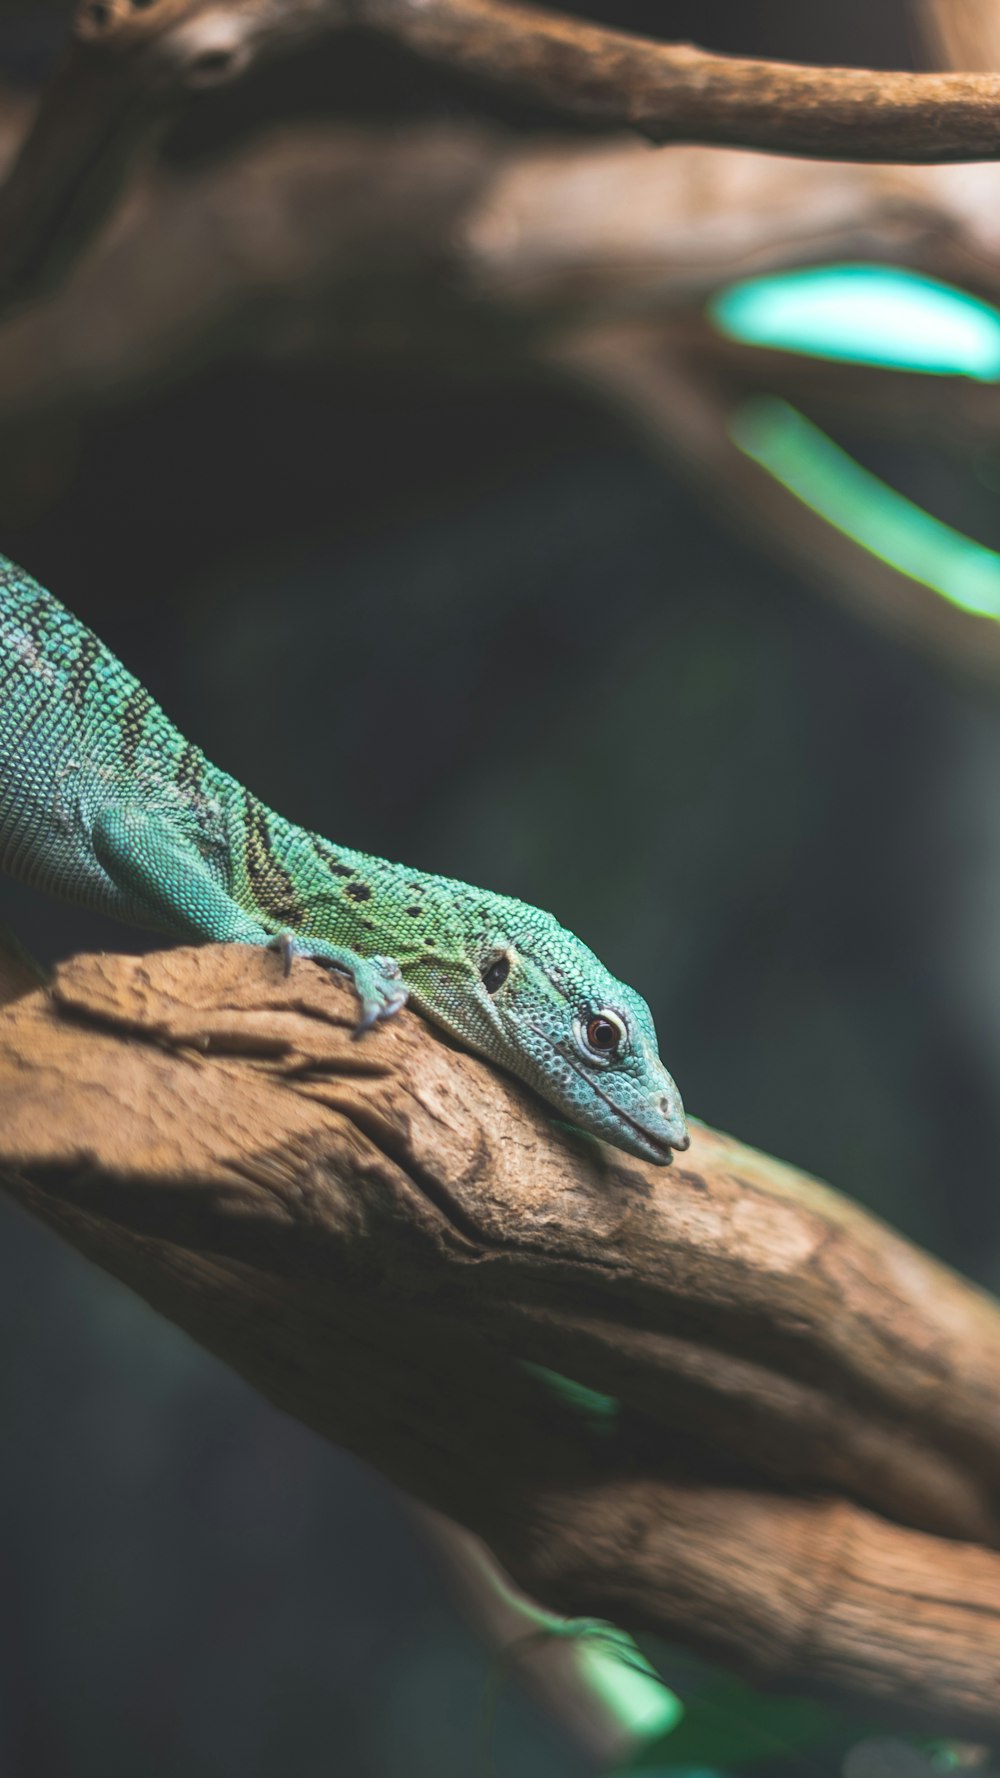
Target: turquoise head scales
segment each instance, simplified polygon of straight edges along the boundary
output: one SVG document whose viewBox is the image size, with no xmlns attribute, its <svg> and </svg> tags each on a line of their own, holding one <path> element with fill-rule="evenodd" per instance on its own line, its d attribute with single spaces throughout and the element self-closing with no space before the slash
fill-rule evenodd
<svg viewBox="0 0 1000 1778">
<path fill-rule="evenodd" d="M 572 1124 L 646 1160 L 664 1165 L 689 1142 L 681 1096 L 659 1057 L 656 1033 L 648 1005 L 637 992 L 614 977 L 593 952 L 549 913 L 521 901 L 438 878 L 433 880 L 450 917 L 436 956 L 400 957 L 403 975 L 413 1003 L 469 1048 L 497 1062 L 533 1087 Z"/>
</svg>

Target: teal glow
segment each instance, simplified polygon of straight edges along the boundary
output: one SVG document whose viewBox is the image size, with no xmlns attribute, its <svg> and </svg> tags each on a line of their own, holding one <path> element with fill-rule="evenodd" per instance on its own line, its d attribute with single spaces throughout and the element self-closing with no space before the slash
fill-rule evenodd
<svg viewBox="0 0 1000 1778">
<path fill-rule="evenodd" d="M 742 343 L 828 359 L 941 375 L 962 375 L 985 381 L 1000 380 L 1000 312 L 990 304 L 948 284 L 902 268 L 870 265 L 842 265 L 790 271 L 740 282 L 717 294 L 708 305 L 708 314 L 719 332 Z"/>
<path fill-rule="evenodd" d="M 631 1639 L 623 1633 L 607 1630 L 601 1637 L 581 1638 L 574 1643 L 574 1663 L 584 1682 L 599 1698 L 608 1712 L 638 1742 L 657 1739 L 674 1729 L 684 1713 L 683 1704 L 662 1682 Z"/>
<path fill-rule="evenodd" d="M 560 1399 L 597 1425 L 607 1425 L 617 1419 L 619 1406 L 615 1398 L 601 1393 L 534 1362 L 526 1360 L 522 1362 L 525 1369 L 543 1381 Z"/>
<path fill-rule="evenodd" d="M 1000 616 L 1000 555 L 940 522 L 867 471 L 789 404 L 772 396 L 743 403 L 730 418 L 729 434 L 738 447 L 819 516 L 881 560 L 970 613 L 993 618 Z"/>
<path fill-rule="evenodd" d="M 526 1634 L 512 1641 L 494 1666 L 487 1714 L 492 1724 L 500 1682 L 513 1657 L 550 1638 L 565 1643 L 572 1656 L 580 1681 L 635 1746 L 657 1741 L 675 1728 L 685 1715 L 684 1704 L 663 1682 L 628 1634 L 597 1618 L 563 1618 L 537 1605 L 512 1588 L 484 1554 L 475 1559 L 493 1591 L 525 1625 Z"/>
</svg>

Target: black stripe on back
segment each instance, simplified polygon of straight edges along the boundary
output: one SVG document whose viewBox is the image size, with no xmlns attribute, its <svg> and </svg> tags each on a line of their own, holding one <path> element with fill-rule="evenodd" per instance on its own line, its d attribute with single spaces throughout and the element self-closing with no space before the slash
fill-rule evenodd
<svg viewBox="0 0 1000 1778">
<path fill-rule="evenodd" d="M 313 850 L 318 860 L 334 875 L 345 880 L 351 880 L 356 874 L 354 870 L 344 864 L 332 846 L 317 836 L 310 836 Z"/>
<path fill-rule="evenodd" d="M 201 750 L 187 741 L 175 767 L 175 778 L 178 788 L 192 797 L 199 796 L 203 788 L 203 775 L 206 762 Z"/>
<path fill-rule="evenodd" d="M 97 637 L 88 631 L 84 631 L 77 643 L 72 663 L 67 674 L 67 692 L 74 705 L 78 707 L 84 701 L 95 665 L 102 653 L 102 646 Z"/>
<path fill-rule="evenodd" d="M 138 751 L 144 737 L 147 718 L 154 707 L 154 701 L 144 687 L 137 684 L 131 693 L 119 716 L 120 747 L 122 763 L 127 767 L 134 766 Z"/>
<path fill-rule="evenodd" d="M 304 920 L 304 910 L 292 877 L 274 854 L 264 806 L 248 792 L 244 792 L 245 826 L 245 855 L 247 874 L 257 905 L 281 926 L 297 929 Z"/>
</svg>

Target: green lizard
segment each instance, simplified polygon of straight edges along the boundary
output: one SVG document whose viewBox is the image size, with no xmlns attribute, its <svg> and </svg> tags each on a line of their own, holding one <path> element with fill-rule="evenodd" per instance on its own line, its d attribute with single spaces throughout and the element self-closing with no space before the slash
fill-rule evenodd
<svg viewBox="0 0 1000 1778">
<path fill-rule="evenodd" d="M 96 637 L 30 577 L 0 556 L 0 866 L 23 881 L 175 938 L 255 944 L 311 959 L 350 976 L 361 1002 L 360 1032 L 399 1010 L 408 1000 L 465 1046 L 523 1078 L 570 1122 L 646 1159 L 664 1164 L 688 1145 L 683 1109 L 675 1084 L 660 1062 L 651 1014 L 641 996 L 614 978 L 591 951 L 549 914 L 514 899 L 337 846 L 279 817 L 180 735 L 147 692 Z"/>
</svg>

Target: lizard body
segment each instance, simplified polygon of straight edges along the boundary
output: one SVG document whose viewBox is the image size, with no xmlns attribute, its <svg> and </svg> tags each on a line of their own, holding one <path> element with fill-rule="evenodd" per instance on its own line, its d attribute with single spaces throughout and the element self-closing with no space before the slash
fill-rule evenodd
<svg viewBox="0 0 1000 1778">
<path fill-rule="evenodd" d="M 105 646 L 32 578 L 0 556 L 0 867 L 25 882 L 174 938 L 259 944 L 306 956 L 351 975 L 362 1006 L 361 1030 L 398 1010 L 408 999 L 466 1046 L 527 1080 L 571 1122 L 647 1159 L 663 1162 L 688 1143 L 680 1098 L 660 1059 L 647 1005 L 550 915 L 527 904 L 333 844 L 277 815 L 181 736 L 150 695 Z"/>
</svg>

